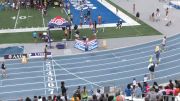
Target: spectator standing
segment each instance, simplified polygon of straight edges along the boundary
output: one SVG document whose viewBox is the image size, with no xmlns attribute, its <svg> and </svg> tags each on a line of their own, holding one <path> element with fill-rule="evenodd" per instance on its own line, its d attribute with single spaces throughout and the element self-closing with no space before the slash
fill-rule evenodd
<svg viewBox="0 0 180 101">
<path fill-rule="evenodd" d="M 95 20 L 93 25 L 95 29 L 95 33 L 97 30 L 97 22 Z"/>
<path fill-rule="evenodd" d="M 97 100 L 99 101 L 101 96 L 100 89 L 97 89 L 96 96 L 97 96 Z"/>
<path fill-rule="evenodd" d="M 168 6 L 165 10 L 165 20 L 169 19 L 168 18 L 169 13 L 169 9 Z"/>
<path fill-rule="evenodd" d="M 166 49 L 165 47 L 166 45 L 166 36 L 164 36 L 162 40 L 161 46 L 162 44 L 161 49 L 163 51 L 167 50 Z"/>
<path fill-rule="evenodd" d="M 178 96 L 175 97 L 175 101 L 180 101 L 180 94 L 179 92 Z"/>
<path fill-rule="evenodd" d="M 136 14 L 136 20 L 138 21 L 140 17 L 140 13 L 138 11 Z"/>
<path fill-rule="evenodd" d="M 150 74 L 150 80 L 154 79 L 154 75 L 155 67 L 155 63 L 153 62 L 149 64 L 148 67 Z"/>
<path fill-rule="evenodd" d="M 136 10 L 136 6 L 134 2 L 133 7 L 133 14 L 135 14 Z"/>
<path fill-rule="evenodd" d="M 136 78 L 133 78 L 133 87 L 134 85 L 133 89 L 137 84 Z"/>
<path fill-rule="evenodd" d="M 2 75 L 3 78 L 7 78 L 7 73 L 6 68 L 7 68 L 4 63 L 3 61 L 1 67 L 2 71 L 1 69 Z"/>
<path fill-rule="evenodd" d="M 174 88 L 174 83 L 173 85 L 172 80 L 169 80 L 169 85 L 168 83 L 169 88 L 173 90 Z"/>
<path fill-rule="evenodd" d="M 117 22 L 117 26 L 116 29 L 118 29 L 122 28 L 122 20 L 121 19 Z"/>
<path fill-rule="evenodd" d="M 131 96 L 132 92 L 130 83 L 129 85 L 128 83 L 126 90 L 125 88 L 125 93 L 127 97 L 130 96 Z"/>
<path fill-rule="evenodd" d="M 66 96 L 67 94 L 66 95 L 67 88 L 65 88 L 65 84 L 63 80 L 61 83 L 61 88 L 62 96 Z"/>
<path fill-rule="evenodd" d="M 150 20 L 154 22 L 155 20 L 155 13 L 153 12 L 150 17 Z"/>
<path fill-rule="evenodd" d="M 100 14 L 98 17 L 98 24 L 101 25 L 102 23 L 102 16 Z"/>
<path fill-rule="evenodd" d="M 41 96 L 38 96 L 38 101 L 42 101 L 42 100 Z"/>
<path fill-rule="evenodd" d="M 142 81 L 147 82 L 148 78 L 147 74 L 144 75 L 144 80 Z"/>
<path fill-rule="evenodd" d="M 142 87 L 139 82 L 138 84 L 135 88 L 135 92 L 134 93 L 136 98 L 140 98 L 142 95 Z"/>
<path fill-rule="evenodd" d="M 160 21 L 160 11 L 158 7 L 156 10 L 156 22 L 159 21 Z"/>
<path fill-rule="evenodd" d="M 156 93 L 159 91 L 159 87 L 157 83 L 158 82 L 154 82 L 152 87 L 153 87 Z"/>
<path fill-rule="evenodd" d="M 143 91 L 142 97 L 145 97 L 148 92 L 149 92 L 149 88 L 150 88 L 147 82 L 143 82 L 142 93 Z"/>
<path fill-rule="evenodd" d="M 86 85 L 85 87 L 84 85 L 83 90 L 81 93 L 82 101 L 88 101 L 88 93 L 86 89 Z"/>
<path fill-rule="evenodd" d="M 157 101 L 157 95 L 154 89 L 152 88 L 151 88 L 149 93 L 148 93 L 146 97 L 148 100 L 149 101 Z"/>
<path fill-rule="evenodd" d="M 81 101 L 81 89 L 79 85 L 77 89 L 75 92 L 74 96 L 79 98 Z"/>
</svg>

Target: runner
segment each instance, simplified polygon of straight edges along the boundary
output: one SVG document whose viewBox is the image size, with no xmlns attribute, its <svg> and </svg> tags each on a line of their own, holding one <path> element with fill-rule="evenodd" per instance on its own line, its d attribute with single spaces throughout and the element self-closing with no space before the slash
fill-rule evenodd
<svg viewBox="0 0 180 101">
<path fill-rule="evenodd" d="M 7 78 L 6 66 L 5 65 L 3 61 L 1 66 L 2 72 L 2 78 Z"/>
<path fill-rule="evenodd" d="M 165 51 L 166 50 L 165 45 L 166 47 L 166 36 L 164 36 L 161 44 L 161 51 Z"/>
<path fill-rule="evenodd" d="M 44 60 L 48 59 L 47 58 L 47 46 L 48 48 L 47 44 L 44 49 L 44 56 L 45 54 Z"/>
<path fill-rule="evenodd" d="M 160 62 L 160 48 L 161 47 L 157 46 L 155 48 L 156 62 L 158 65 Z"/>
</svg>

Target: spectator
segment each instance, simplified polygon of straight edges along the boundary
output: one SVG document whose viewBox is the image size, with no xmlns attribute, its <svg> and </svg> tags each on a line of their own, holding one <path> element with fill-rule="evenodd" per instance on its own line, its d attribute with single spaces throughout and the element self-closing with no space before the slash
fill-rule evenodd
<svg viewBox="0 0 180 101">
<path fill-rule="evenodd" d="M 135 87 L 137 84 L 136 78 L 133 78 L 133 86 Z"/>
<path fill-rule="evenodd" d="M 92 101 L 98 101 L 97 98 L 97 96 L 95 95 L 92 96 Z"/>
<path fill-rule="evenodd" d="M 176 88 L 180 88 L 180 81 L 176 80 L 175 79 L 175 84 Z"/>
<path fill-rule="evenodd" d="M 17 100 L 19 101 L 23 101 L 23 98 L 21 97 Z"/>
<path fill-rule="evenodd" d="M 57 101 L 57 96 L 55 94 L 53 97 L 53 101 Z"/>
<path fill-rule="evenodd" d="M 36 97 L 35 95 L 33 101 L 38 101 L 37 95 Z"/>
<path fill-rule="evenodd" d="M 163 95 L 165 95 L 165 91 L 162 86 L 159 86 L 159 90 L 157 94 L 158 98 L 158 101 L 163 101 Z"/>
<path fill-rule="evenodd" d="M 157 101 L 157 95 L 154 89 L 152 88 L 151 88 L 149 93 L 148 93 L 146 97 L 148 100 L 149 101 Z"/>
<path fill-rule="evenodd" d="M 149 92 L 149 88 L 150 88 L 147 82 L 144 82 L 143 84 L 142 93 L 143 91 L 142 97 L 145 97 L 148 92 Z"/>
<path fill-rule="evenodd" d="M 117 26 L 116 29 L 118 29 L 122 28 L 122 20 L 121 19 L 117 22 Z"/>
<path fill-rule="evenodd" d="M 160 11 L 157 7 L 156 12 L 156 21 L 160 21 Z"/>
<path fill-rule="evenodd" d="M 76 31 L 78 28 L 77 24 L 74 25 L 74 30 Z"/>
<path fill-rule="evenodd" d="M 47 101 L 52 101 L 52 97 L 50 96 L 49 95 Z"/>
<path fill-rule="evenodd" d="M 64 101 L 62 100 L 60 95 L 57 96 L 57 101 Z"/>
<path fill-rule="evenodd" d="M 150 80 L 154 79 L 154 75 L 155 67 L 155 63 L 153 62 L 149 64 L 148 67 L 150 74 Z"/>
<path fill-rule="evenodd" d="M 78 97 L 81 101 L 81 90 L 79 85 L 77 89 L 75 92 L 74 96 Z"/>
<path fill-rule="evenodd" d="M 133 13 L 134 15 L 136 11 L 136 7 L 134 6 L 136 6 L 134 2 L 133 7 Z"/>
<path fill-rule="evenodd" d="M 42 99 L 42 101 L 46 101 L 46 97 L 43 96 Z"/>
<path fill-rule="evenodd" d="M 1 69 L 2 75 L 3 78 L 7 78 L 7 74 L 6 69 L 7 68 L 4 63 L 3 61 L 1 67 L 2 71 Z"/>
<path fill-rule="evenodd" d="M 147 73 L 146 75 L 145 73 L 143 82 L 147 82 L 148 78 Z"/>
<path fill-rule="evenodd" d="M 164 88 L 165 88 L 166 95 L 171 95 L 173 92 L 172 88 L 171 90 L 169 86 L 165 86 Z"/>
<path fill-rule="evenodd" d="M 61 88 L 62 96 L 66 96 L 67 94 L 66 95 L 67 88 L 65 88 L 65 84 L 63 80 L 61 83 Z"/>
<path fill-rule="evenodd" d="M 121 93 L 116 93 L 116 95 L 114 97 L 113 101 L 125 101 L 125 97 L 122 95 L 119 94 Z"/>
<path fill-rule="evenodd" d="M 97 100 L 99 100 L 101 96 L 100 89 L 97 89 L 96 96 L 97 96 Z"/>
<path fill-rule="evenodd" d="M 136 20 L 138 21 L 140 17 L 140 13 L 138 11 L 136 14 Z"/>
<path fill-rule="evenodd" d="M 175 97 L 175 101 L 180 101 L 180 94 L 179 92 L 178 96 Z"/>
<path fill-rule="evenodd" d="M 150 20 L 154 22 L 155 20 L 155 13 L 153 12 L 150 17 Z"/>
<path fill-rule="evenodd" d="M 42 101 L 42 100 L 41 96 L 38 96 L 38 101 Z"/>
<path fill-rule="evenodd" d="M 26 97 L 25 101 L 30 101 L 32 100 L 28 97 Z"/>
<path fill-rule="evenodd" d="M 152 87 L 153 87 L 156 93 L 160 90 L 159 89 L 157 82 L 154 82 Z"/>
<path fill-rule="evenodd" d="M 135 88 L 135 93 L 134 91 L 135 97 L 140 98 L 142 95 L 142 88 L 139 82 L 138 84 Z"/>
<path fill-rule="evenodd" d="M 104 94 L 101 94 L 101 96 L 99 100 L 100 101 L 107 101 L 105 97 L 104 98 Z"/>
<path fill-rule="evenodd" d="M 98 17 L 98 24 L 101 25 L 102 23 L 102 16 L 100 14 Z"/>
<path fill-rule="evenodd" d="M 172 23 L 172 21 L 170 20 L 166 23 L 165 27 L 166 25 L 167 27 L 171 25 Z"/>
<path fill-rule="evenodd" d="M 83 101 L 87 101 L 88 99 L 88 93 L 86 89 L 86 85 L 85 87 L 84 85 L 83 90 L 81 93 L 81 96 Z"/>
<path fill-rule="evenodd" d="M 97 30 L 97 23 L 98 22 L 94 21 L 94 25 L 93 23 L 95 29 L 95 33 Z"/>
<path fill-rule="evenodd" d="M 126 90 L 125 88 L 125 92 L 126 96 L 131 96 L 132 92 L 130 83 L 129 85 L 128 83 Z"/>
<path fill-rule="evenodd" d="M 173 85 L 172 80 L 169 80 L 169 85 L 168 83 L 169 88 L 173 90 L 174 88 L 174 83 Z"/>
</svg>

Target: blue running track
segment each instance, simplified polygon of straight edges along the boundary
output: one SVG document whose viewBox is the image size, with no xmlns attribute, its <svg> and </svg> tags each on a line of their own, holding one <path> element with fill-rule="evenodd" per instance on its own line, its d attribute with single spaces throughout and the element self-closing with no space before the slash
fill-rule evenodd
<svg viewBox="0 0 180 101">
<path fill-rule="evenodd" d="M 139 81 L 142 81 L 145 74 L 148 74 L 148 62 L 149 56 L 154 54 L 154 50 L 155 46 L 160 44 L 162 40 L 157 40 L 159 41 L 154 41 L 149 43 L 126 48 L 107 51 L 90 53 L 77 55 L 69 56 L 54 57 L 46 62 L 42 59 L 31 59 L 28 64 L 21 64 L 20 61 L 7 61 L 6 64 L 8 68 L 8 76 L 10 76 L 6 79 L 1 79 L 0 90 L 0 99 L 16 99 L 21 96 L 22 97 L 30 96 L 31 97 L 35 95 L 50 95 L 52 92 L 56 94 L 61 90 L 59 89 L 61 81 L 65 81 L 65 84 L 68 89 L 68 94 L 72 95 L 73 91 L 80 85 L 82 86 L 86 85 L 89 90 L 92 87 L 97 88 L 105 86 L 124 86 L 128 83 L 131 83 L 134 77 Z M 155 80 L 159 83 L 166 83 L 170 79 L 174 80 L 175 79 L 179 79 L 180 75 L 180 40 L 180 35 L 176 35 L 167 39 L 167 51 L 161 53 L 161 61 L 159 66 L 155 70 Z M 52 80 L 53 84 L 47 84 Z M 47 66 L 52 66 L 49 70 Z M 150 85 L 154 81 L 149 81 Z M 48 77 L 51 75 L 51 78 Z M 51 73 L 48 71 L 52 71 Z"/>
</svg>

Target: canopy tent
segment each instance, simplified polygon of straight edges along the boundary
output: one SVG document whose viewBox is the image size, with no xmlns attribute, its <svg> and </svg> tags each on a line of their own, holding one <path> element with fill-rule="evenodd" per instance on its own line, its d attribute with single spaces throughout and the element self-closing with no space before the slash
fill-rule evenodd
<svg viewBox="0 0 180 101">
<path fill-rule="evenodd" d="M 70 27 L 70 23 L 66 20 L 60 16 L 56 16 L 56 17 L 50 20 L 48 24 L 48 28 L 50 29 L 55 28 L 57 28 Z"/>
<path fill-rule="evenodd" d="M 48 35 L 48 39 L 50 40 L 48 40 L 50 48 L 51 48 L 51 41 L 52 39 L 51 38 L 50 29 L 57 28 L 62 28 L 71 27 L 71 24 L 66 20 L 60 16 L 56 16 L 56 17 L 50 20 L 48 24 L 48 30 L 47 28 Z"/>
</svg>

